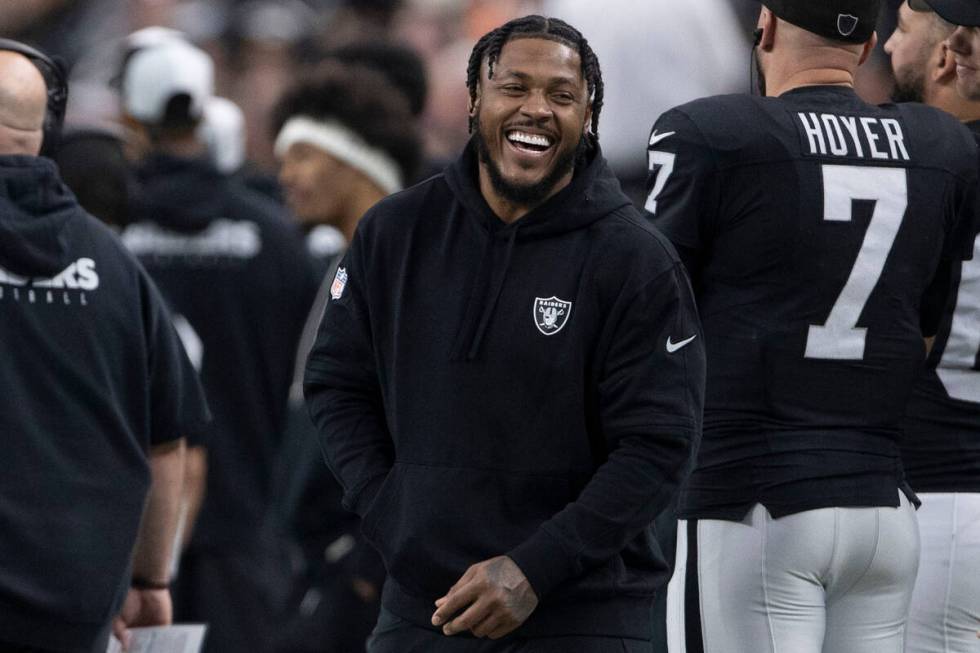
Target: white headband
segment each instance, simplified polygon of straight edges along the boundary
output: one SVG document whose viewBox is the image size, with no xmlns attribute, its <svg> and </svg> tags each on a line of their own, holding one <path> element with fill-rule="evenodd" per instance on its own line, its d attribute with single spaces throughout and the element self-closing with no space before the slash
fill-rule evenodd
<svg viewBox="0 0 980 653">
<path fill-rule="evenodd" d="M 331 155 L 365 174 L 387 194 L 393 193 L 402 189 L 402 179 L 398 166 L 393 159 L 382 151 L 370 146 L 353 131 L 334 121 L 321 122 L 305 116 L 296 116 L 291 118 L 284 124 L 275 141 L 275 154 L 281 158 L 292 144 L 300 142 L 306 143 L 322 149 Z"/>
</svg>

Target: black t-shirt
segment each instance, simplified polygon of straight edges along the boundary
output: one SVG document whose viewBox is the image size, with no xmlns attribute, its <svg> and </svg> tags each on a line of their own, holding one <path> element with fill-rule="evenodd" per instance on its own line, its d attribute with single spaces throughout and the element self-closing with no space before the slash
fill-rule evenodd
<svg viewBox="0 0 980 653">
<path fill-rule="evenodd" d="M 909 403 L 902 452 L 907 477 L 914 490 L 929 492 L 980 492 L 980 235 L 971 234 L 972 260 L 953 266 L 950 271 L 952 291 L 948 299 L 926 369 L 919 378 Z M 980 123 L 971 123 L 970 127 L 980 135 Z"/>
<path fill-rule="evenodd" d="M 921 324 L 938 323 L 936 315 L 922 314 L 937 269 L 968 254 L 961 235 L 972 228 L 976 170 L 976 152 L 969 131 L 946 114 L 920 105 L 871 107 L 845 87 L 807 87 L 773 98 L 726 96 L 700 100 L 664 114 L 655 125 L 649 141 L 650 180 L 646 209 L 677 247 L 692 273 L 706 337 L 708 373 L 704 434 L 696 468 L 681 494 L 680 513 L 683 517 L 740 519 L 754 502 L 764 503 L 775 516 L 826 506 L 896 505 L 902 474 L 898 445 L 905 405 L 924 356 Z"/>
<path fill-rule="evenodd" d="M 297 343 L 318 285 L 301 239 L 277 205 L 230 180 L 202 161 L 155 157 L 140 172 L 143 191 L 141 218 L 123 230 L 122 241 L 137 255 L 168 300 L 198 367 L 214 418 L 208 437 L 209 464 L 206 495 L 190 546 L 228 553 L 245 550 L 257 543 L 257 528 L 268 513 L 273 465 L 285 423 L 287 398 L 295 361 Z"/>
<path fill-rule="evenodd" d="M 29 157 L 0 157 L 0 237 L 5 241 L 0 256 L 0 333 L 4 362 L 0 367 L 0 432 L 3 438 L 3 472 L 0 476 L 0 640 L 63 650 L 82 650 L 117 610 L 128 586 L 128 568 L 150 480 L 147 458 L 149 447 L 198 432 L 208 418 L 201 388 L 175 333 L 163 301 L 144 271 L 107 228 L 83 212 L 57 178 L 52 164 Z"/>
</svg>

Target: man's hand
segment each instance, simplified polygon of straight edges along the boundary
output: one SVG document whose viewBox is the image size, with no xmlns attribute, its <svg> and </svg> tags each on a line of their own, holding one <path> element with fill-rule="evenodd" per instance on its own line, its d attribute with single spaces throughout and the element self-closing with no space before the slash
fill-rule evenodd
<svg viewBox="0 0 980 653">
<path fill-rule="evenodd" d="M 523 572 L 509 557 L 499 556 L 489 560 L 472 565 L 446 595 L 435 602 L 437 609 L 431 618 L 434 626 L 443 626 L 444 635 L 452 635 L 469 630 L 477 637 L 500 638 L 513 631 L 524 622 L 538 605 L 538 598 Z"/>
<path fill-rule="evenodd" d="M 112 629 L 115 636 L 122 643 L 124 651 L 128 649 L 131 637 L 128 631 L 130 627 L 165 626 L 172 624 L 172 604 L 170 592 L 166 589 L 142 589 L 130 588 L 119 615 L 114 619 Z"/>
</svg>

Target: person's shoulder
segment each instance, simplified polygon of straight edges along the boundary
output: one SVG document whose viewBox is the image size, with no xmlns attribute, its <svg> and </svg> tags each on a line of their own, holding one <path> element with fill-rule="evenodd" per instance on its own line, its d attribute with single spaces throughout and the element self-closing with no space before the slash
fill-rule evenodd
<svg viewBox="0 0 980 653">
<path fill-rule="evenodd" d="M 676 250 L 667 237 L 633 206 L 629 205 L 618 209 L 592 225 L 590 237 L 594 240 L 597 251 L 606 258 L 617 261 L 614 267 L 626 276 L 637 270 L 643 270 L 645 276 L 657 276 L 680 264 L 680 259 Z"/>
<path fill-rule="evenodd" d="M 288 227 L 290 223 L 285 207 L 268 196 L 257 191 L 236 180 L 226 179 L 223 184 L 224 202 L 228 219 L 252 221 L 267 229 L 280 230 Z"/>
<path fill-rule="evenodd" d="M 882 111 L 893 112 L 902 118 L 912 145 L 913 154 L 921 165 L 944 167 L 957 175 L 975 177 L 977 162 L 977 142 L 973 133 L 951 114 L 934 107 L 919 103 L 881 104 Z"/>
<path fill-rule="evenodd" d="M 689 147 L 698 147 L 711 152 L 716 165 L 738 164 L 745 161 L 745 151 L 750 150 L 755 151 L 761 144 L 774 142 L 769 136 L 773 125 L 773 119 L 779 120 L 779 112 L 773 113 L 773 107 L 767 105 L 764 98 L 742 94 L 732 94 L 704 97 L 678 106 L 664 113 L 655 124 L 648 145 L 649 149 L 657 149 L 659 143 L 665 142 L 669 150 L 671 140 Z"/>
<path fill-rule="evenodd" d="M 685 115 L 698 124 L 705 123 L 706 128 L 711 123 L 717 121 L 725 122 L 736 119 L 740 114 L 761 111 L 760 98 L 745 94 L 725 94 L 702 97 L 677 106 L 673 110 Z"/>
<path fill-rule="evenodd" d="M 87 248 L 103 257 L 107 256 L 124 268 L 133 271 L 141 271 L 142 267 L 135 256 L 123 243 L 119 232 L 92 215 L 79 206 L 73 224 L 74 234 L 70 237 L 75 244 L 88 243 L 81 248 Z"/>
<path fill-rule="evenodd" d="M 744 94 L 729 94 L 704 97 L 680 105 L 665 113 L 665 117 L 671 115 L 684 118 L 704 134 L 742 134 L 747 129 L 751 132 L 757 131 L 759 115 L 765 112 L 765 99 Z"/>
</svg>

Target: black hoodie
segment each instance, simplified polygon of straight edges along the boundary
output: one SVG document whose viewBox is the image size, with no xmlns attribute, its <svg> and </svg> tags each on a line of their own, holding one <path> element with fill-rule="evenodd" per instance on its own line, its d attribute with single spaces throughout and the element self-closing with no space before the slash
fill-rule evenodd
<svg viewBox="0 0 980 653">
<path fill-rule="evenodd" d="M 270 533 L 262 530 L 269 509 L 271 472 L 284 425 L 286 404 L 299 337 L 319 283 L 298 231 L 290 224 L 281 207 L 223 175 L 206 160 L 154 154 L 138 171 L 141 190 L 135 221 L 122 232 L 123 242 L 137 255 L 187 329 L 192 329 L 202 352 L 200 374 L 215 419 L 208 433 L 209 461 L 206 493 L 200 517 L 190 547 L 224 556 L 261 551 Z"/>
<path fill-rule="evenodd" d="M 379 203 L 363 219 L 338 273 L 307 369 L 306 393 L 328 462 L 345 489 L 345 505 L 362 516 L 364 533 L 379 549 L 389 571 L 382 603 L 394 613 L 430 629 L 434 600 L 447 592 L 470 564 L 508 554 L 524 572 L 542 603 L 517 632 L 524 635 L 585 634 L 649 638 L 651 596 L 669 573 L 649 526 L 674 492 L 700 430 L 704 375 L 700 328 L 689 285 L 671 245 L 639 216 L 598 153 L 576 173 L 570 185 L 515 223 L 505 224 L 493 214 L 479 190 L 472 143 L 458 162 L 436 177 Z"/>
<path fill-rule="evenodd" d="M 88 651 L 118 609 L 129 583 L 128 568 L 150 479 L 146 456 L 150 446 L 196 432 L 207 418 L 200 385 L 180 345 L 164 303 L 144 271 L 109 230 L 81 209 L 49 160 L 25 156 L 1 156 L 0 161 L 0 339 L 4 358 L 0 370 L 0 438 L 3 448 L 3 472 L 0 476 L 0 642 L 68 651 Z"/>
</svg>

